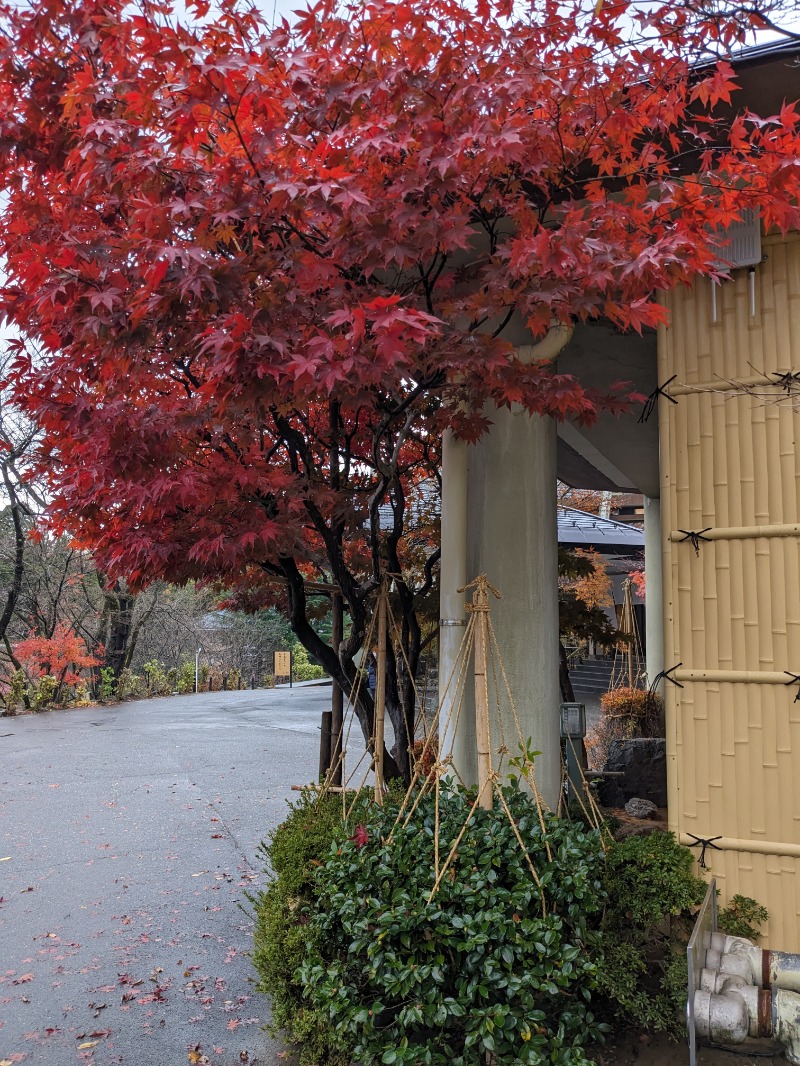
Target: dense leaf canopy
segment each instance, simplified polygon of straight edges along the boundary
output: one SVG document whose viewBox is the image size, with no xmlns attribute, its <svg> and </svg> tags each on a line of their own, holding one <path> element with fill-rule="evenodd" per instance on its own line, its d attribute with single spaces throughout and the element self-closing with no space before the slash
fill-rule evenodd
<svg viewBox="0 0 800 1066">
<path fill-rule="evenodd" d="M 276 575 L 288 584 L 292 623 L 313 652 L 326 657 L 306 625 L 302 574 L 336 582 L 353 620 L 351 653 L 364 637 L 369 599 L 383 568 L 395 574 L 412 666 L 421 641 L 413 601 L 433 580 L 407 536 L 407 502 L 421 478 L 437 476 L 438 440 L 444 424 L 473 439 L 487 428 L 487 402 L 585 420 L 622 395 L 599 397 L 542 361 L 519 358 L 510 342 L 535 341 L 556 323 L 601 318 L 621 328 L 649 328 L 664 320 L 658 293 L 701 272 L 715 274 L 711 231 L 756 203 L 767 227 L 797 225 L 798 121 L 792 106 L 761 120 L 732 108 L 733 68 L 709 57 L 735 44 L 736 30 L 719 18 L 707 23 L 681 5 L 650 6 L 642 16 L 629 2 L 535 1 L 521 13 L 501 0 L 316 3 L 294 23 L 268 27 L 256 11 L 229 0 L 213 13 L 199 0 L 180 19 L 161 0 L 36 0 L 28 9 L 0 7 L 0 148 L 6 197 L 0 232 L 8 273 L 2 308 L 21 333 L 13 374 L 18 400 L 41 430 L 55 523 L 91 545 L 108 571 L 136 581 L 214 576 L 252 591 Z"/>
</svg>

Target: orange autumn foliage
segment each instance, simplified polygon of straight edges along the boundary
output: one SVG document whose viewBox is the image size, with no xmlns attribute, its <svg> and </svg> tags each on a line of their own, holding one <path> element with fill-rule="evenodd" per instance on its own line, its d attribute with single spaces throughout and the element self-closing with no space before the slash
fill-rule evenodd
<svg viewBox="0 0 800 1066">
<path fill-rule="evenodd" d="M 15 655 L 31 678 L 38 678 L 49 674 L 57 678 L 61 684 L 75 685 L 80 679 L 80 670 L 98 665 L 102 661 L 89 653 L 83 639 L 74 633 L 73 629 L 61 623 L 56 629 L 52 637 L 32 636 L 14 645 Z"/>
</svg>

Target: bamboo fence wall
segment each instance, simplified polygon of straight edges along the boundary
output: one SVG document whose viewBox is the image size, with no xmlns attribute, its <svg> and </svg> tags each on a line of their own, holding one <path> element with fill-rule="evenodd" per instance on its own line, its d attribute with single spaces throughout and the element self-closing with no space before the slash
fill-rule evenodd
<svg viewBox="0 0 800 1066">
<path fill-rule="evenodd" d="M 800 683 L 786 684 L 800 669 L 800 236 L 764 240 L 765 261 L 755 272 L 755 314 L 751 314 L 751 292 L 747 270 L 716 289 L 716 321 L 712 320 L 711 283 L 701 278 L 693 290 L 676 291 L 668 297 L 669 325 L 659 333 L 659 382 L 677 375 L 667 390 L 678 404 L 659 399 L 666 665 L 684 688 L 666 684 L 670 825 L 683 842 L 719 837 L 705 855 L 725 902 L 736 892 L 758 899 L 771 913 L 765 944 L 781 950 L 800 952 L 800 700 Z M 696 549 L 683 534 L 708 530 Z M 777 374 L 795 374 L 799 379 L 778 381 Z"/>
</svg>

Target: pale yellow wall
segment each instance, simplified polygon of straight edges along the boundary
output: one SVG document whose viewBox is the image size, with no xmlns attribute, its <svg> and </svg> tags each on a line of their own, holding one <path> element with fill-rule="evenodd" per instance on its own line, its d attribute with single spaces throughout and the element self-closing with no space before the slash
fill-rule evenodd
<svg viewBox="0 0 800 1066">
<path fill-rule="evenodd" d="M 659 334 L 659 382 L 678 375 L 668 390 L 678 404 L 659 399 L 666 667 L 682 662 L 675 675 L 685 688 L 666 684 L 670 825 L 681 838 L 722 836 L 723 852 L 706 852 L 724 902 L 737 892 L 754 897 L 770 909 L 767 944 L 781 950 L 800 951 L 800 702 L 794 702 L 799 686 L 785 686 L 787 670 L 800 674 L 800 383 L 790 397 L 776 385 L 761 384 L 757 396 L 738 393 L 733 382 L 761 382 L 773 372 L 800 371 L 800 237 L 766 239 L 766 260 L 755 273 L 756 315 L 751 317 L 747 272 L 717 288 L 717 324 L 711 322 L 711 282 L 700 280 L 693 291 L 681 290 L 668 297 L 670 324 Z M 689 543 L 677 543 L 678 529 L 698 531 L 712 526 L 712 543 L 701 543 L 698 556 Z"/>
</svg>

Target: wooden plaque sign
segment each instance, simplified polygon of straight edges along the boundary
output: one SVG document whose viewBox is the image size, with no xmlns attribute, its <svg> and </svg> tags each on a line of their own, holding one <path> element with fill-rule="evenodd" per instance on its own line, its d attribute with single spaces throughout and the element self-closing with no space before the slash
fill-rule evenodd
<svg viewBox="0 0 800 1066">
<path fill-rule="evenodd" d="M 291 676 L 291 652 L 287 651 L 276 651 L 274 654 L 274 675 L 280 677 L 287 677 Z"/>
</svg>

